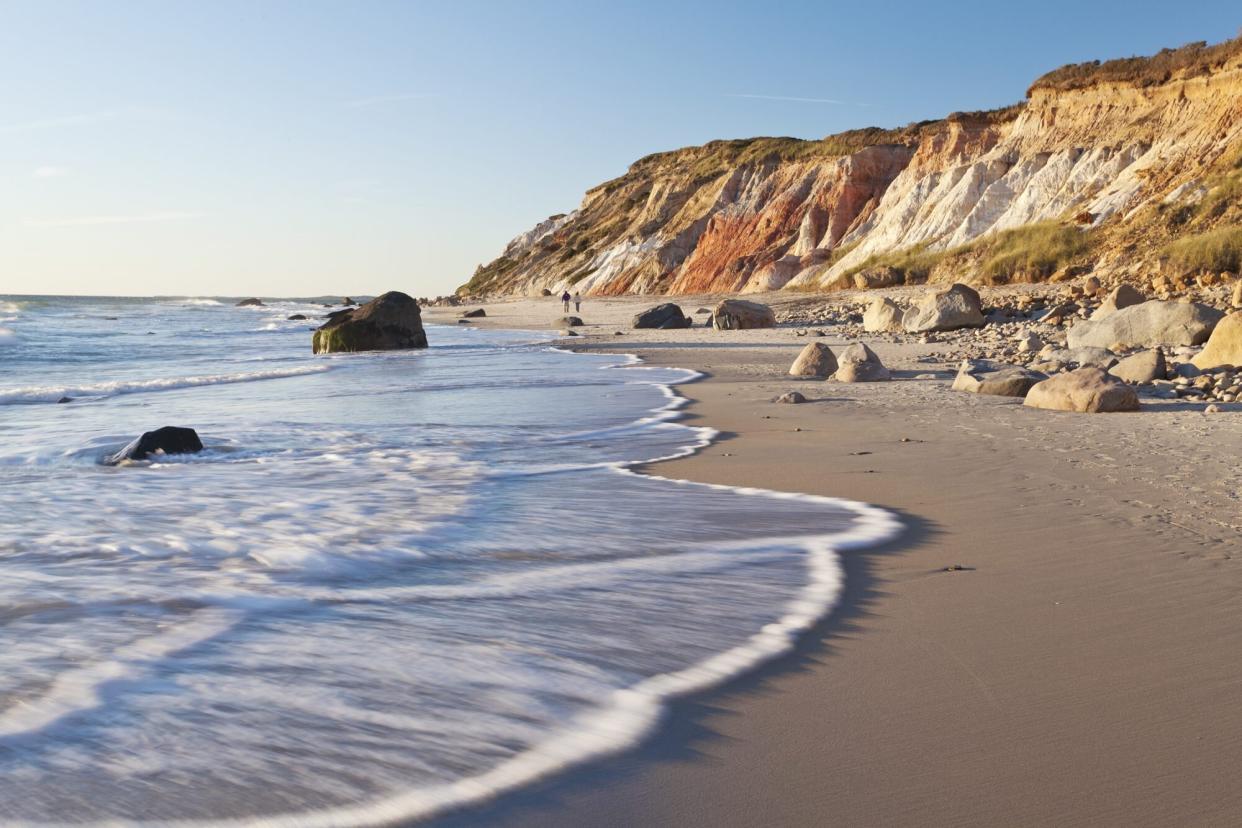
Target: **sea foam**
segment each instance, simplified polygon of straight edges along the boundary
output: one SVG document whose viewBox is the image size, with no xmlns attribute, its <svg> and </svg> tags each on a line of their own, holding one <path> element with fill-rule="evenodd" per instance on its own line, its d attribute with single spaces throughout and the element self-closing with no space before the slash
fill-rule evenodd
<svg viewBox="0 0 1242 828">
<path fill-rule="evenodd" d="M 635 471 L 643 463 L 690 454 L 710 444 L 716 432 L 678 422 L 684 401 L 672 387 L 698 378 L 693 372 L 655 368 L 628 357 L 568 354 L 530 343 L 530 334 L 433 328 L 433 348 L 413 358 L 389 353 L 325 360 L 307 354 L 305 330 L 247 335 L 254 317 L 223 307 L 162 309 L 150 326 L 192 331 L 155 350 L 162 367 L 192 378 L 236 377 L 230 372 L 195 373 L 189 366 L 232 364 L 284 347 L 304 379 L 291 383 L 206 382 L 184 394 L 145 398 L 104 390 L 91 405 L 9 409 L 9 463 L 0 463 L 0 514 L 22 514 L 0 533 L 0 621 L 11 644 L 0 652 L 0 815 L 6 824 L 329 826 L 387 824 L 462 807 L 636 744 L 658 726 L 670 699 L 715 686 L 790 650 L 799 635 L 832 610 L 842 587 L 841 553 L 895 536 L 899 523 L 884 510 L 844 500 L 678 481 Z M 210 449 L 199 457 L 114 470 L 79 461 L 131 432 L 136 416 L 204 426 Z M 91 374 L 134 368 L 124 344 Z M 48 397 L 99 382 L 43 389 Z"/>
<path fill-rule="evenodd" d="M 158 378 L 142 380 L 124 380 L 76 385 L 37 386 L 6 389 L 0 388 L 0 404 L 56 402 L 63 397 L 100 397 L 147 392 L 173 390 L 203 386 L 271 380 L 320 373 L 331 370 L 332 365 L 318 364 L 269 370 L 200 376 Z"/>
</svg>

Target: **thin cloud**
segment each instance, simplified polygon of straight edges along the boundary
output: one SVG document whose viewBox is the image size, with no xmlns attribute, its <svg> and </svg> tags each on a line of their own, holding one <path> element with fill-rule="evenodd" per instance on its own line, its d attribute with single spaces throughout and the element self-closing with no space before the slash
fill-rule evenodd
<svg viewBox="0 0 1242 828">
<path fill-rule="evenodd" d="M 120 215 L 100 215 L 38 220 L 26 220 L 21 223 L 24 227 L 41 229 L 86 226 L 144 223 L 152 223 L 188 220 L 203 217 L 203 213 L 179 211 L 165 211 L 140 214 Z"/>
<path fill-rule="evenodd" d="M 52 128 L 88 125 L 113 120 L 119 117 L 122 113 L 116 110 L 103 112 L 87 113 L 37 120 L 5 124 L 0 124 L 0 133 L 9 133 L 39 130 Z"/>
<path fill-rule="evenodd" d="M 344 102 L 344 106 L 351 108 L 366 108 L 386 104 L 428 99 L 438 97 L 435 93 L 407 93 L 405 94 L 394 94 L 359 98 Z"/>
<path fill-rule="evenodd" d="M 32 177 L 45 179 L 63 177 L 69 175 L 70 171 L 67 167 L 51 165 L 46 165 L 35 168 L 32 172 Z"/>
<path fill-rule="evenodd" d="M 167 120 L 178 117 L 175 110 L 135 106 L 122 107 L 124 108 L 66 115 L 49 118 L 0 124 L 0 134 L 16 133 L 49 129 L 87 126 L 124 119 Z"/>
<path fill-rule="evenodd" d="M 779 101 L 823 104 L 844 105 L 849 103 L 845 101 L 836 99 L 801 97 L 774 95 L 750 94 L 728 94 L 727 97 Z"/>
</svg>

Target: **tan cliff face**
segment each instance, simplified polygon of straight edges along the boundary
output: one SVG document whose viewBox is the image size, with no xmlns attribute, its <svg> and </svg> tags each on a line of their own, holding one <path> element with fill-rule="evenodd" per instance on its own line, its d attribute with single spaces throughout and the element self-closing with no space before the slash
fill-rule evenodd
<svg viewBox="0 0 1242 828">
<path fill-rule="evenodd" d="M 576 212 L 552 218 L 511 242 L 500 258 L 481 268 L 464 292 L 518 294 L 571 287 L 588 294 L 741 292 L 780 289 L 829 289 L 854 285 L 855 274 L 901 250 L 928 256 L 949 254 L 960 270 L 983 260 L 990 240 L 1031 225 L 1056 221 L 1092 240 L 1091 245 L 1071 245 L 1087 268 L 1127 270 L 1156 265 L 1157 250 L 1144 248 L 1145 235 L 1164 239 L 1179 230 L 1166 220 L 1147 234 L 1155 212 L 1182 201 L 1192 206 L 1242 147 L 1242 49 L 1236 41 L 1216 47 L 1188 47 L 1151 58 L 1062 68 L 1035 83 L 1024 105 L 996 112 L 961 115 L 896 131 L 864 130 L 816 141 L 780 139 L 720 142 L 642 158 L 623 176 L 589 191 Z"/>
</svg>

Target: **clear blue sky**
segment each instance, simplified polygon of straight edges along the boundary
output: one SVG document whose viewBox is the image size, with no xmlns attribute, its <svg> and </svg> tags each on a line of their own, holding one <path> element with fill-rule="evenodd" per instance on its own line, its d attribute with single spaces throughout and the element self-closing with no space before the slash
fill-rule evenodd
<svg viewBox="0 0 1242 828">
<path fill-rule="evenodd" d="M 631 161 L 647 153 L 727 137 L 782 135 L 815 137 L 858 126 L 895 124 L 1016 102 L 1036 75 L 1067 62 L 1147 53 L 1193 40 L 1221 40 L 1236 35 L 1242 16 L 1236 1 L 1178 3 L 1053 0 L 1022 6 L 1001 2 L 511 2 L 222 2 L 71 2 L 0 2 L 0 293 L 207 294 L 297 295 L 402 290 L 419 295 L 449 292 L 511 237 L 549 214 L 574 208 L 586 188 L 621 173 Z"/>
</svg>

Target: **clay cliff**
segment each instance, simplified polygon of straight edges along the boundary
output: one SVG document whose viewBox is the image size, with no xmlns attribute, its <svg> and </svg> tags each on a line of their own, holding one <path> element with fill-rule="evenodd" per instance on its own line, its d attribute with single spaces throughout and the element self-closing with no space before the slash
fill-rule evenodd
<svg viewBox="0 0 1242 828">
<path fill-rule="evenodd" d="M 781 289 L 826 290 L 952 279 L 991 283 L 1030 281 L 1094 272 L 1121 277 L 1239 267 L 1242 244 L 1242 39 L 1211 46 L 1197 43 L 1149 57 L 1065 66 L 1035 81 L 1022 104 L 991 112 L 961 113 L 895 130 L 858 130 L 811 141 L 780 137 L 719 142 L 643 157 L 622 176 L 589 190 L 577 210 L 551 218 L 511 241 L 499 258 L 479 268 L 461 294 L 529 294 L 569 287 L 587 294 L 745 292 Z"/>
</svg>

